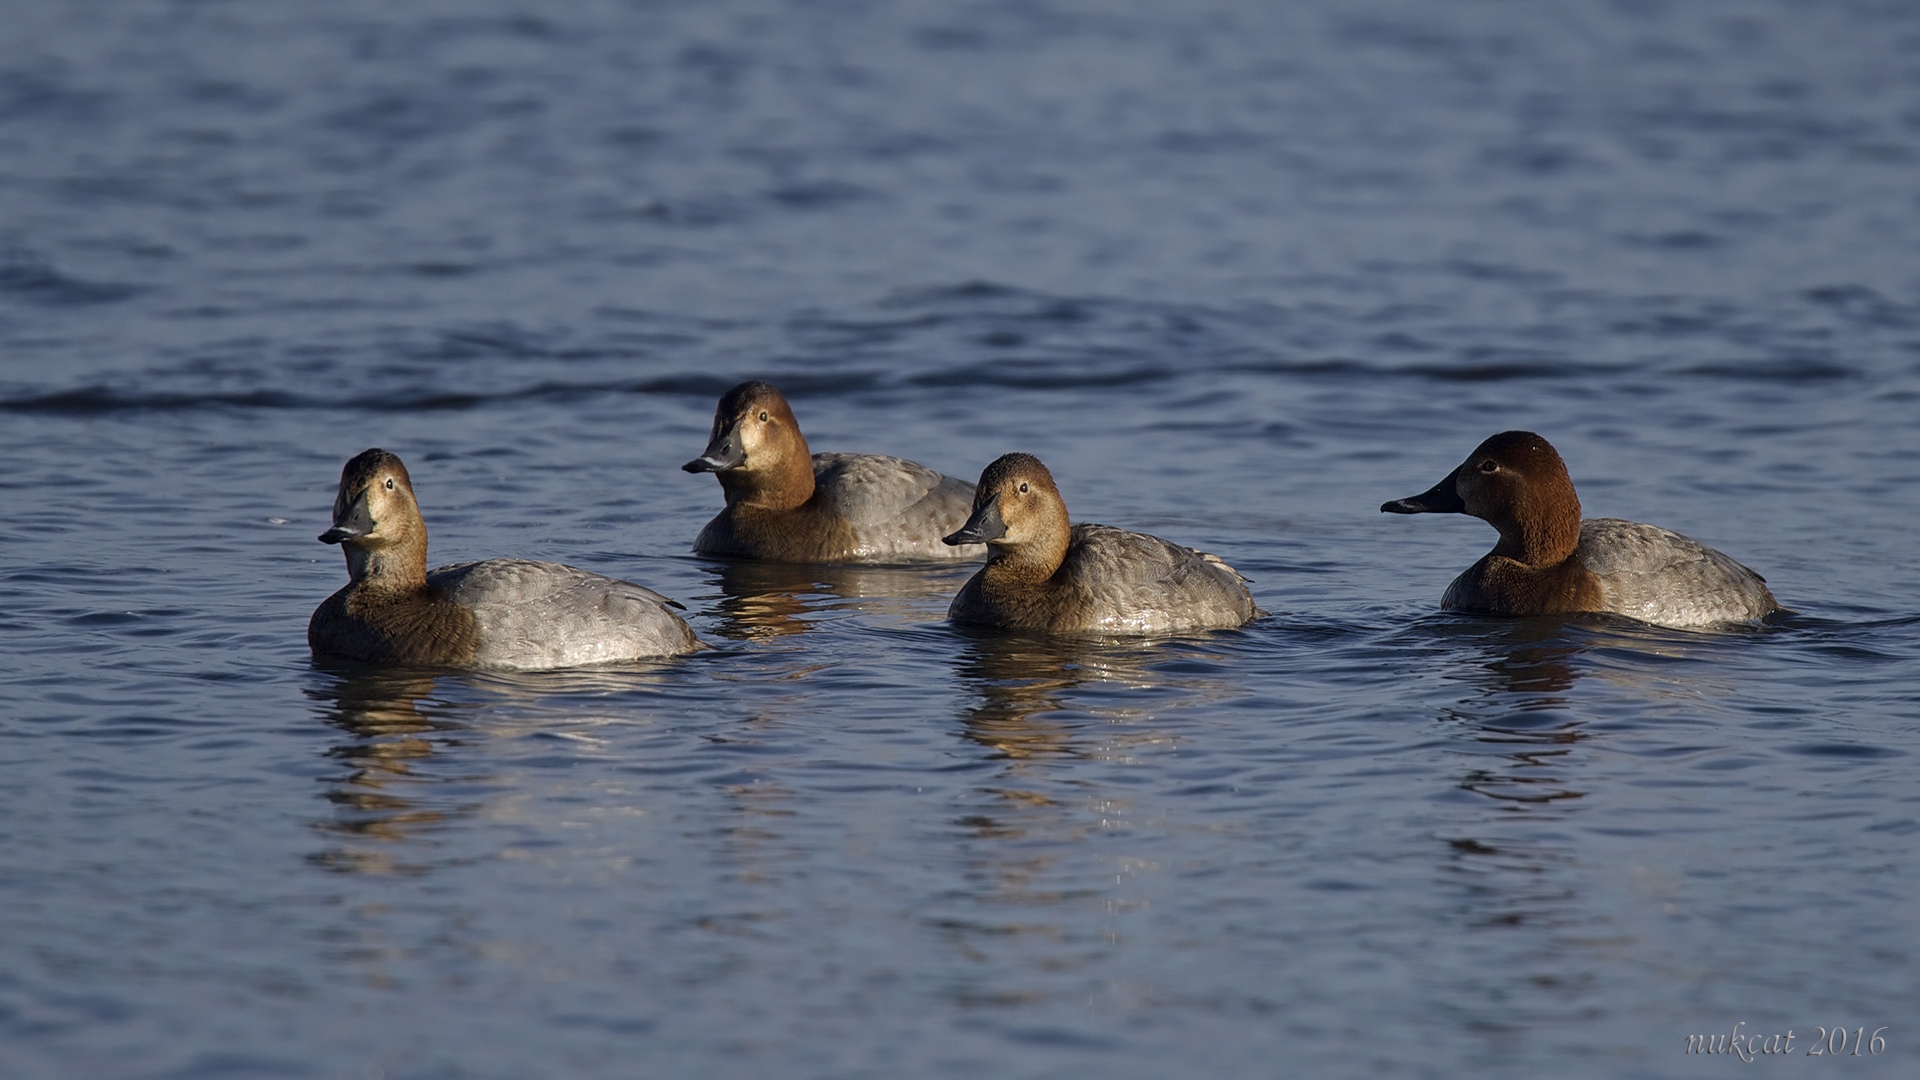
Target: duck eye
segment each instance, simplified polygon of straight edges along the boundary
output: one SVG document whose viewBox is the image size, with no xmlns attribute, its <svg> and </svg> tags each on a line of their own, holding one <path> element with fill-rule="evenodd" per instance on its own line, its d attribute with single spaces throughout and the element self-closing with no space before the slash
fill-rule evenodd
<svg viewBox="0 0 1920 1080">
<path fill-rule="evenodd" d="M 1491 474 L 1499 471 L 1499 466 L 1494 460 L 1487 460 L 1480 463 L 1479 470 L 1485 474 Z"/>
<path fill-rule="evenodd" d="M 770 418 L 770 413 L 766 410 L 761 410 L 758 417 L 759 421 L 763 423 L 768 422 Z"/>
<path fill-rule="evenodd" d="M 395 486 L 394 480 L 389 476 L 385 481 L 384 485 L 387 490 L 394 490 Z"/>
<path fill-rule="evenodd" d="M 1027 493 L 1029 489 L 1029 486 L 1027 482 L 1021 482 L 1018 489 L 1020 493 Z"/>
</svg>

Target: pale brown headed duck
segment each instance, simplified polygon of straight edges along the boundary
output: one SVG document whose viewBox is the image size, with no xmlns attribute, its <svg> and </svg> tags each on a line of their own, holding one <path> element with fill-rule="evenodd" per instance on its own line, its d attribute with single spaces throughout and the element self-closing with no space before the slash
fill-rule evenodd
<svg viewBox="0 0 1920 1080">
<path fill-rule="evenodd" d="M 1501 536 L 1493 550 L 1451 583 L 1441 601 L 1444 609 L 1505 615 L 1607 612 L 1669 627 L 1690 627 L 1757 619 L 1781 609 L 1759 575 L 1724 554 L 1687 537 L 1655 526 L 1608 518 L 1582 520 L 1580 503 L 1561 457 L 1545 439 L 1528 431 L 1508 431 L 1488 438 L 1445 479 L 1421 495 L 1385 503 L 1380 510 L 1393 513 L 1463 513 L 1483 519 Z"/>
<path fill-rule="evenodd" d="M 978 559 L 986 553 L 979 545 L 947 546 L 940 538 L 964 521 L 973 500 L 973 485 L 899 458 L 845 453 L 812 454 L 785 398 L 774 386 L 756 381 L 733 386 L 718 402 L 707 451 L 682 467 L 687 472 L 714 472 L 722 487 L 727 507 L 704 527 L 693 545 L 696 553 L 784 562 L 881 563 Z"/>
<path fill-rule="evenodd" d="M 988 545 L 987 564 L 965 584 L 950 604 L 949 617 L 955 623 L 1011 630 L 1144 635 L 1238 626 L 1260 614 L 1242 577 L 1217 557 L 1143 534 L 1096 524 L 1070 525 L 1066 507 L 1047 468 L 1031 455 L 1016 453 L 998 458 L 981 475 L 969 520 L 945 542 Z"/>
<path fill-rule="evenodd" d="M 529 670 L 565 668 L 689 652 L 702 646 L 684 621 L 669 608 L 679 605 L 641 586 L 556 563 L 501 558 L 426 570 L 427 534 L 405 466 L 398 457 L 377 448 L 362 452 L 343 467 L 331 526 L 319 539 L 343 547 L 351 581 L 315 609 L 307 633 L 315 657 L 466 668 Z"/>
</svg>

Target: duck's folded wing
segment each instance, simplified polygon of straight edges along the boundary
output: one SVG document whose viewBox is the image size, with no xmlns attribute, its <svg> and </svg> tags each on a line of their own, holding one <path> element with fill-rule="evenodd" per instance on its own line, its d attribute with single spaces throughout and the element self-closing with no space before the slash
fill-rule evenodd
<svg viewBox="0 0 1920 1080">
<path fill-rule="evenodd" d="M 1778 607 L 1760 575 L 1721 552 L 1681 534 L 1656 526 L 1618 519 L 1602 518 L 1583 521 L 1578 552 L 1582 563 L 1599 579 L 1610 611 L 1663 625 L 1686 626 L 1760 618 Z"/>
<path fill-rule="evenodd" d="M 473 612 L 481 627 L 477 662 L 484 666 L 514 668 L 553 668 L 679 653 L 700 647 L 696 637 L 673 609 L 679 605 L 645 586 L 556 563 L 509 559 L 496 559 L 444 567 L 429 574 L 428 585 Z"/>
<path fill-rule="evenodd" d="M 861 532 L 863 538 L 893 546 L 932 546 L 944 554 L 941 537 L 963 526 L 973 510 L 973 484 L 944 475 L 905 459 L 874 454 L 814 454 L 814 479 L 823 506 Z M 984 549 L 974 544 L 975 556 Z"/>
<path fill-rule="evenodd" d="M 959 518 L 949 530 L 963 524 L 971 508 L 974 485 L 939 473 L 911 461 L 888 456 L 823 452 L 813 456 L 816 482 L 823 502 L 846 520 L 862 527 L 906 517 Z"/>
<path fill-rule="evenodd" d="M 1132 632 L 1159 632 L 1215 626 L 1237 626 L 1258 613 L 1241 575 L 1217 557 L 1146 534 L 1089 523 L 1074 526 L 1064 570 L 1075 590 L 1087 597 L 1089 609 L 1097 614 L 1104 629 Z"/>
</svg>

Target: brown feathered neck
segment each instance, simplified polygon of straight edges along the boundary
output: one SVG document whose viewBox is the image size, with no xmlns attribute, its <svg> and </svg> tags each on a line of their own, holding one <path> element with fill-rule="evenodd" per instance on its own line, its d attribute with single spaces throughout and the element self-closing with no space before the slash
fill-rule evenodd
<svg viewBox="0 0 1920 1080">
<path fill-rule="evenodd" d="M 1490 437 L 1475 450 L 1456 472 L 1456 487 L 1467 508 L 1466 512 L 1489 522 L 1501 536 L 1492 553 L 1538 569 L 1558 565 L 1571 557 L 1578 546 L 1582 511 L 1576 491 L 1561 456 L 1545 439 L 1531 432 L 1509 431 Z"/>
</svg>

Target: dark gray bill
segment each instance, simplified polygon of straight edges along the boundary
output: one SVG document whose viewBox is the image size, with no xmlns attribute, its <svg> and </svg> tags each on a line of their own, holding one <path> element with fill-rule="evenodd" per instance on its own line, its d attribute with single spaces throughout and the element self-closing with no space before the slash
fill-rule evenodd
<svg viewBox="0 0 1920 1080">
<path fill-rule="evenodd" d="M 1407 498 L 1386 502 L 1380 508 L 1382 512 L 1405 514 L 1426 513 L 1465 513 L 1466 507 L 1458 493 L 1453 473 L 1445 479 L 1424 493 Z"/>
<path fill-rule="evenodd" d="M 737 425 L 730 425 L 726 430 L 715 434 L 702 455 L 684 464 L 681 468 L 689 473 L 716 472 L 739 467 L 745 464 L 746 456 L 737 436 Z"/>
<path fill-rule="evenodd" d="M 335 520 L 331 528 L 319 535 L 318 540 L 328 544 L 339 543 L 366 535 L 375 529 L 368 505 L 367 494 L 363 491 Z"/>
<path fill-rule="evenodd" d="M 983 504 L 977 506 L 968 521 L 957 531 L 943 538 L 944 543 L 955 546 L 988 542 L 1003 537 L 1007 531 L 998 506 L 998 496 Z"/>
</svg>

